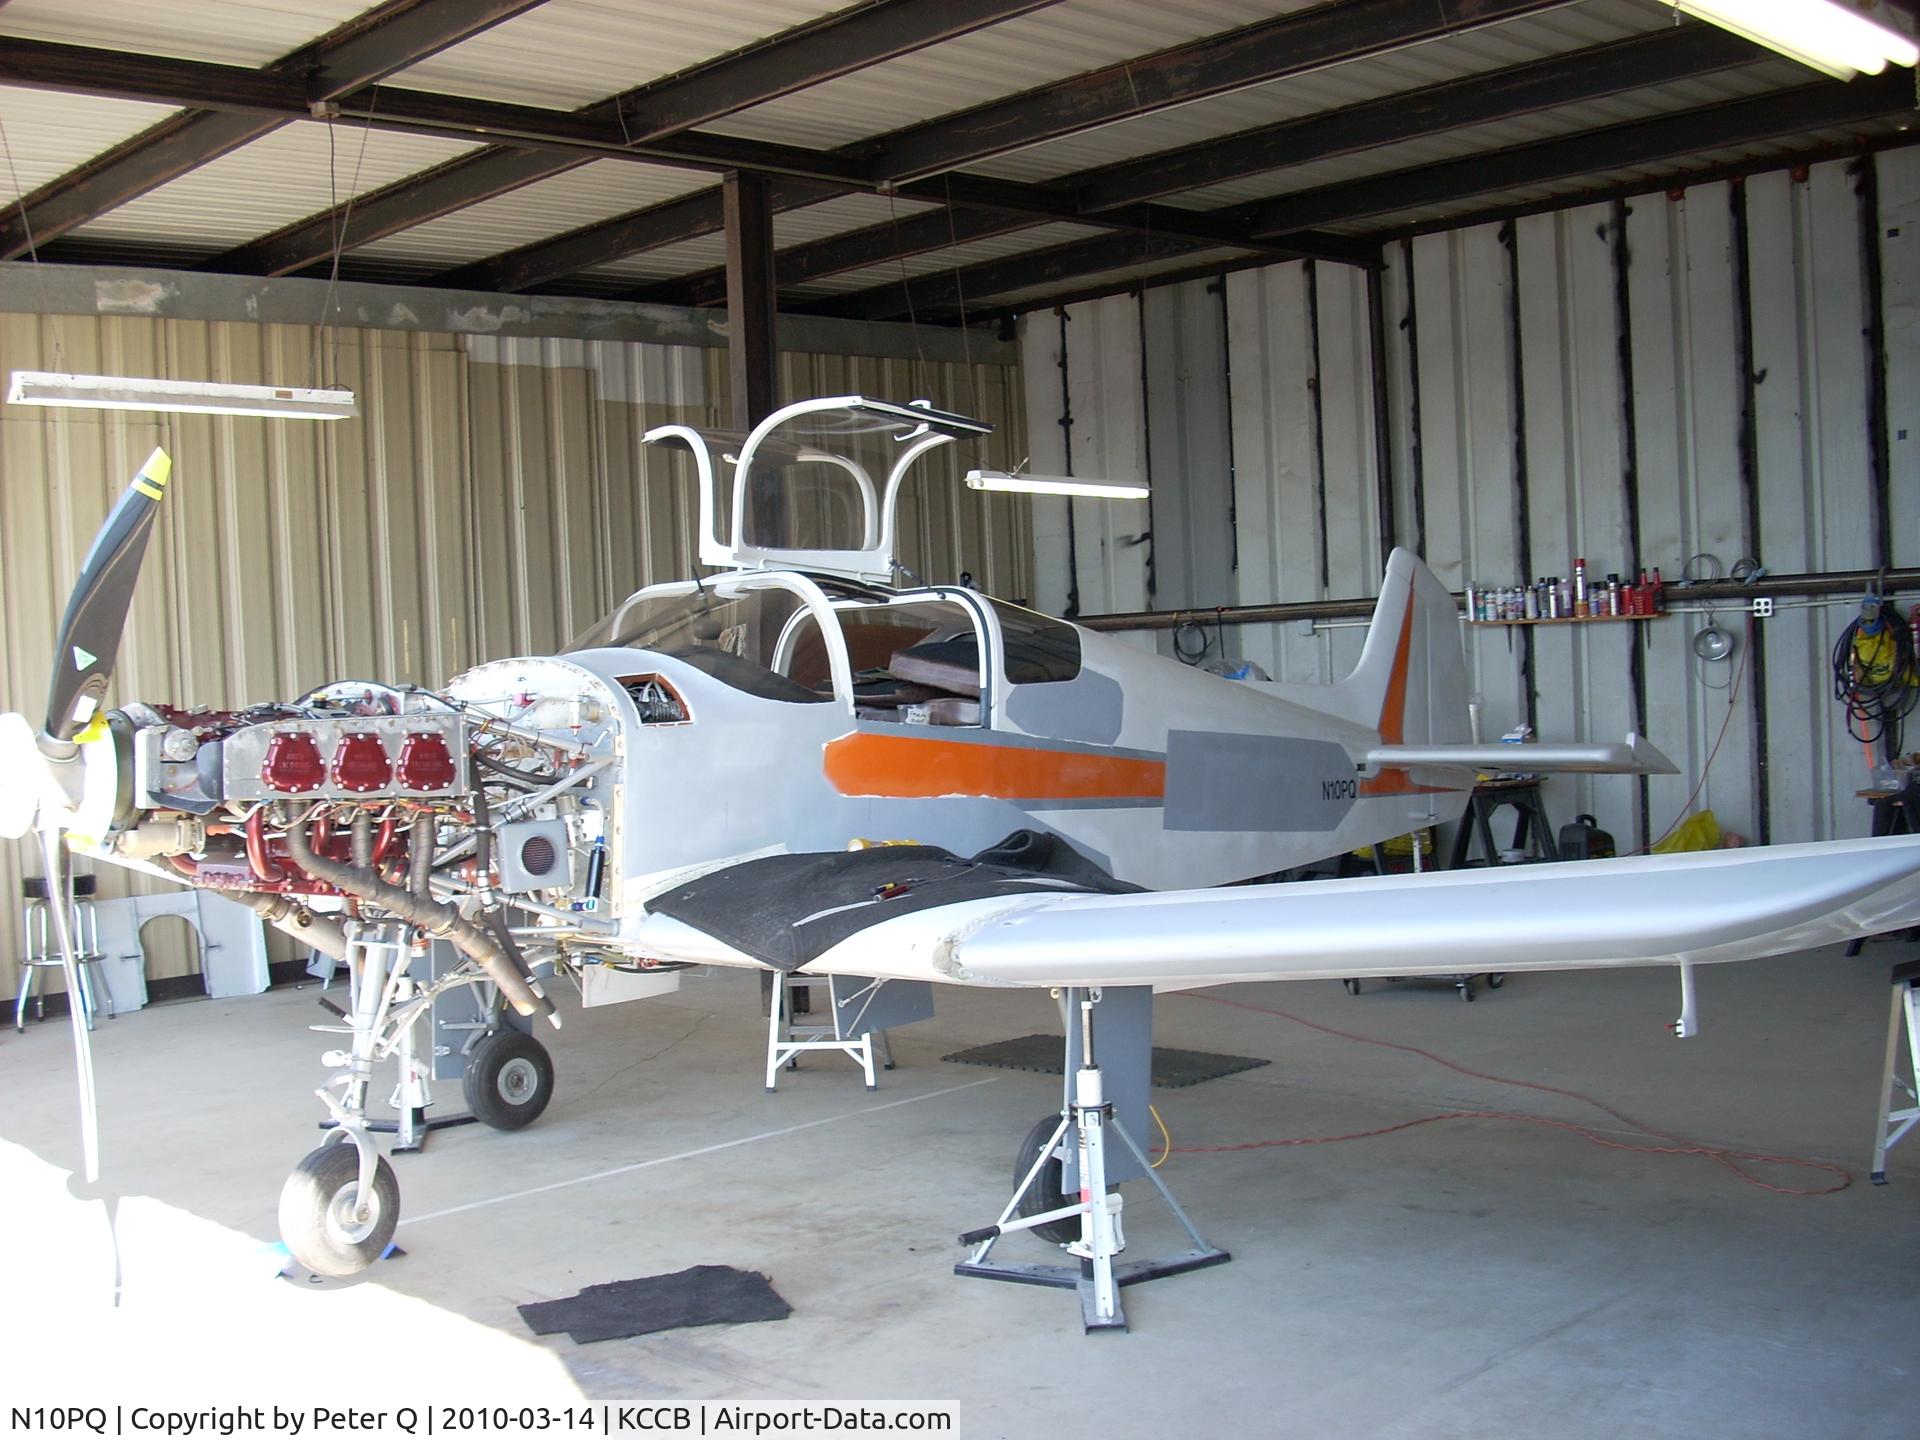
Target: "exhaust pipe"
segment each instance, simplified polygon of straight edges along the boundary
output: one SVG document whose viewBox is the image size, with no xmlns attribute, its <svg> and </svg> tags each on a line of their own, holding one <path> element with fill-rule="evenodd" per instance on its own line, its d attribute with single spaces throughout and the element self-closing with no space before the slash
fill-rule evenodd
<svg viewBox="0 0 1920 1440">
<path fill-rule="evenodd" d="M 318 856 L 310 846 L 305 823 L 288 826 L 286 833 L 289 854 L 304 871 L 344 892 L 371 903 L 438 938 L 444 938 L 481 966 L 516 1012 L 525 1017 L 545 1016 L 559 1024 L 552 1002 L 538 991 L 513 947 L 461 915 L 456 906 L 425 899 L 404 888 L 388 884 L 371 871 Z M 355 852 L 370 851 L 370 840 L 364 847 L 356 833 Z"/>
<path fill-rule="evenodd" d="M 313 913 L 284 895 L 245 891 L 226 891 L 222 895 L 245 905 L 263 920 L 307 946 L 344 963 L 348 954 L 348 942 L 340 922 Z"/>
</svg>

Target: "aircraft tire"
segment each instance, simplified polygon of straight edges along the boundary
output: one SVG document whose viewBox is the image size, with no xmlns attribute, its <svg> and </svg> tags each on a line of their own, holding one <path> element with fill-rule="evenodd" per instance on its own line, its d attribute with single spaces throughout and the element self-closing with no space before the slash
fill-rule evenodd
<svg viewBox="0 0 1920 1440">
<path fill-rule="evenodd" d="M 468 1057 L 463 1079 L 464 1098 L 471 1113 L 485 1125 L 498 1130 L 514 1130 L 525 1127 L 541 1115 L 552 1098 L 555 1080 L 553 1063 L 545 1047 L 534 1037 L 510 1028 L 502 1028 L 483 1038 Z"/>
<path fill-rule="evenodd" d="M 386 1252 L 399 1220 L 398 1183 L 385 1157 L 376 1159 L 371 1215 L 362 1222 L 354 1217 L 358 1192 L 358 1151 L 353 1143 L 341 1142 L 324 1145 L 305 1156 L 288 1176 L 279 1199 L 278 1220 L 282 1239 L 293 1259 L 316 1274 L 341 1279 L 361 1272 Z"/>
<path fill-rule="evenodd" d="M 1057 1156 L 1046 1164 L 1017 1207 L 1017 1214 L 1026 1217 L 1063 1207 L 1071 1202 L 1062 1191 L 1064 1168 Z M 1052 1112 L 1042 1118 L 1021 1142 L 1014 1167 L 1014 1181 L 1016 1185 L 1024 1178 L 1059 1122 L 1059 1112 Z M 1064 1245 L 1080 1239 L 1081 1224 L 1077 1216 L 1032 1227 L 1031 1233 L 1053 1244 Z"/>
</svg>

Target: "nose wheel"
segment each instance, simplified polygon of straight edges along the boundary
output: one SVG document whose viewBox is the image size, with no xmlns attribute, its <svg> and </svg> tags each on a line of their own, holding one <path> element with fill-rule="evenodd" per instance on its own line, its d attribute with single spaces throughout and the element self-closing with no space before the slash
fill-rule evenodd
<svg viewBox="0 0 1920 1440">
<path fill-rule="evenodd" d="M 482 1039 L 469 1055 L 463 1077 L 463 1094 L 470 1112 L 481 1122 L 497 1130 L 516 1130 L 529 1124 L 543 1112 L 553 1096 L 555 1073 L 550 1055 L 537 1039 L 511 1027 L 502 1027 Z"/>
<path fill-rule="evenodd" d="M 380 1257 L 391 1242 L 400 1215 L 397 1180 L 384 1156 L 375 1158 L 371 1182 L 363 1188 L 358 1146 L 349 1142 L 326 1144 L 305 1156 L 288 1177 L 280 1197 L 278 1217 L 282 1238 L 292 1258 L 316 1274 L 338 1278 L 357 1274 Z"/>
</svg>

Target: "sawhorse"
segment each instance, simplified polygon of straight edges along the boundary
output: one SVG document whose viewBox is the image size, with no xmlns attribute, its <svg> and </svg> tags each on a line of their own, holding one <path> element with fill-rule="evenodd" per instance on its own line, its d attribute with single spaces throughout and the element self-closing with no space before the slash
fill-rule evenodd
<svg viewBox="0 0 1920 1440">
<path fill-rule="evenodd" d="M 1920 1122 L 1920 1095 L 1915 1091 L 1920 1082 L 1920 959 L 1894 966 L 1891 972 L 1891 992 L 1888 1027 L 1875 1146 L 1870 1171 L 1872 1184 L 1886 1185 L 1885 1164 L 1887 1151 Z M 1908 1080 L 1899 1076 L 1900 1035 L 1904 1020 L 1909 1063 Z M 1899 1104 L 1901 1093 L 1910 1104 Z"/>
<path fill-rule="evenodd" d="M 1547 816 L 1538 780 L 1503 780 L 1478 782 L 1470 798 L 1468 810 L 1459 820 L 1447 869 L 1460 869 L 1468 864 L 1475 839 L 1479 841 L 1484 863 L 1489 866 L 1500 864 L 1502 851 L 1495 841 L 1491 821 L 1495 810 L 1510 805 L 1517 813 L 1511 848 L 1524 853 L 1537 848 L 1541 858 L 1550 862 L 1560 859 L 1554 831 Z"/>
</svg>

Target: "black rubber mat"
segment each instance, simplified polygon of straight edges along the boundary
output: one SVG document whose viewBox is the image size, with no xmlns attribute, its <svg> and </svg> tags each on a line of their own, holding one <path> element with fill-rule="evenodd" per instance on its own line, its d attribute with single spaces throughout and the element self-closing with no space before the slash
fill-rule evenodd
<svg viewBox="0 0 1920 1440">
<path fill-rule="evenodd" d="M 1059 1035 L 1034 1034 L 963 1050 L 941 1057 L 949 1062 L 1054 1075 L 1062 1075 L 1064 1043 Z M 1270 1064 L 1268 1059 L 1159 1047 L 1152 1048 L 1152 1083 L 1155 1088 L 1170 1089 L 1188 1087 L 1202 1082 Z"/>
<path fill-rule="evenodd" d="M 519 1312 L 534 1334 L 566 1333 L 579 1344 L 698 1326 L 784 1320 L 792 1309 L 777 1293 L 766 1276 L 725 1266 L 703 1265 L 670 1274 L 590 1286 L 570 1298 L 519 1305 Z"/>
</svg>

